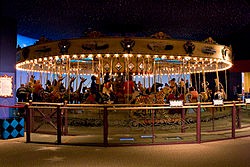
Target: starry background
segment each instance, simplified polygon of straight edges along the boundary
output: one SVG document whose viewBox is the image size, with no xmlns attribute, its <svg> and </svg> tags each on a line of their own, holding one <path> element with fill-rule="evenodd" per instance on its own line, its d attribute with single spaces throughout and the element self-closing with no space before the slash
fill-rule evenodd
<svg viewBox="0 0 250 167">
<path fill-rule="evenodd" d="M 19 34 L 37 39 L 42 35 L 52 40 L 56 40 L 72 38 L 77 38 L 85 36 L 87 31 L 98 31 L 105 35 L 124 36 L 137 36 L 148 37 L 157 32 L 161 31 L 176 39 L 196 40 L 201 41 L 211 36 L 217 43 L 228 45 L 232 45 L 234 57 L 236 59 L 249 59 L 250 53 L 249 45 L 250 33 L 250 5 L 248 0 L 211 0 L 207 1 L 189 0 L 17 0 L 1 0 L 1 16 L 10 17 L 16 19 L 17 23 L 17 30 Z"/>
</svg>

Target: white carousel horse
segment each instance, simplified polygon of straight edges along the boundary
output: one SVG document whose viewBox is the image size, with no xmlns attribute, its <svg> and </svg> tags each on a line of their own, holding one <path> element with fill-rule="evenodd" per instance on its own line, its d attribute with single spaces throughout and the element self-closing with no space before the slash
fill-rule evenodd
<svg viewBox="0 0 250 167">
<path fill-rule="evenodd" d="M 220 82 L 218 87 L 220 88 L 214 93 L 214 98 L 217 99 L 222 99 L 226 100 L 227 99 L 227 95 L 225 91 L 224 92 L 224 88 L 222 84 Z"/>
</svg>

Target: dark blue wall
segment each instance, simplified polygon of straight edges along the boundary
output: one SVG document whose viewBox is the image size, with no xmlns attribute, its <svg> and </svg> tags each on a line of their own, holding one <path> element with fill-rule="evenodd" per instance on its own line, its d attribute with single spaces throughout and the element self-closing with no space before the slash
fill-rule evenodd
<svg viewBox="0 0 250 167">
<path fill-rule="evenodd" d="M 17 32 L 16 21 L 10 18 L 1 18 L 0 31 L 0 72 L 4 72 L 15 73 L 16 55 L 16 46 L 17 40 L 16 35 L 17 37 Z"/>
<path fill-rule="evenodd" d="M 17 32 L 16 21 L 13 19 L 5 17 L 1 17 L 0 30 L 0 76 L 5 76 L 3 75 L 12 76 L 13 78 L 13 97 L 0 97 L 0 105 L 9 106 L 13 106 L 16 102 L 16 98 L 15 93 L 16 88 L 15 85 L 16 81 L 15 77 L 16 73 L 15 67 L 16 63 L 16 46 L 17 40 L 16 35 L 17 37 Z M 3 116 L 5 117 L 8 116 L 9 109 L 1 107 L 0 111 L 2 115 L 0 113 L 0 117 Z"/>
</svg>

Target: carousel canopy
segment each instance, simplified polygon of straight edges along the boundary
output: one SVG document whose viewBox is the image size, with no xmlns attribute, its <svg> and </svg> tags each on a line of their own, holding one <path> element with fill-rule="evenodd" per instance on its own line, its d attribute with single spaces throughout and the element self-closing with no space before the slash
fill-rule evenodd
<svg viewBox="0 0 250 167">
<path fill-rule="evenodd" d="M 47 73 L 66 74 L 102 74 L 107 72 L 111 74 L 122 73 L 132 73 L 138 75 L 146 75 L 155 74 L 159 75 L 174 74 L 186 74 L 219 71 L 229 69 L 232 65 L 232 55 L 231 48 L 227 46 L 218 44 L 211 38 L 202 41 L 180 40 L 172 39 L 167 35 L 162 32 L 157 33 L 148 38 L 142 37 L 127 38 L 121 37 L 102 37 L 99 32 L 92 32 L 88 38 L 71 39 L 54 41 L 49 41 L 44 38 L 40 39 L 35 45 L 21 49 L 17 53 L 18 62 L 16 66 L 17 70 Z"/>
</svg>

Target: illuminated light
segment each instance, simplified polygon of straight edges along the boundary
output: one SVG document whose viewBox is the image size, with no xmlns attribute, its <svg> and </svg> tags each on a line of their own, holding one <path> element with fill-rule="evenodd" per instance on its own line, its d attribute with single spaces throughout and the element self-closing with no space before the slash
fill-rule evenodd
<svg viewBox="0 0 250 167">
<path fill-rule="evenodd" d="M 88 58 L 92 58 L 93 56 L 93 54 L 89 54 L 88 57 Z"/>
<path fill-rule="evenodd" d="M 129 54 L 130 59 L 132 56 L 133 58 L 133 54 Z"/>
<path fill-rule="evenodd" d="M 123 54 L 123 57 L 127 58 L 128 56 L 128 54 Z"/>
<path fill-rule="evenodd" d="M 103 56 L 101 54 L 97 54 L 97 58 L 101 58 Z"/>
<path fill-rule="evenodd" d="M 197 57 L 194 57 L 193 60 L 197 60 Z"/>
<path fill-rule="evenodd" d="M 203 58 L 199 58 L 199 60 L 203 60 Z"/>
<path fill-rule="evenodd" d="M 184 59 L 187 61 L 189 61 L 191 58 L 192 57 L 186 56 Z"/>
<path fill-rule="evenodd" d="M 161 59 L 162 57 L 162 59 L 166 59 L 166 55 L 162 55 Z"/>
<path fill-rule="evenodd" d="M 168 58 L 172 59 L 176 58 L 172 55 Z"/>
<path fill-rule="evenodd" d="M 146 58 L 150 58 L 150 55 L 145 55 Z"/>
<path fill-rule="evenodd" d="M 79 57 L 75 54 L 71 57 L 76 58 L 77 58 Z"/>
<path fill-rule="evenodd" d="M 85 55 L 83 54 L 80 55 L 81 58 L 85 58 Z"/>
<path fill-rule="evenodd" d="M 141 138 L 152 138 L 156 136 L 150 135 L 142 135 Z"/>
<path fill-rule="evenodd" d="M 110 54 L 104 54 L 106 55 L 104 56 L 109 58 L 110 56 Z"/>
<path fill-rule="evenodd" d="M 60 58 L 57 56 L 55 56 L 55 59 L 58 60 Z"/>
<path fill-rule="evenodd" d="M 179 59 L 181 59 L 181 56 L 176 57 Z"/>
<path fill-rule="evenodd" d="M 39 58 L 38 61 L 41 62 L 42 62 L 42 58 Z"/>
<path fill-rule="evenodd" d="M 119 57 L 119 54 L 117 54 L 113 55 L 117 58 Z"/>
<path fill-rule="evenodd" d="M 139 59 L 142 55 L 141 54 L 137 54 L 137 56 Z"/>
<path fill-rule="evenodd" d="M 154 58 L 158 58 L 158 55 L 154 55 Z"/>
</svg>

